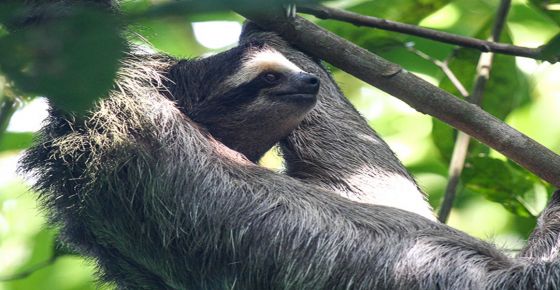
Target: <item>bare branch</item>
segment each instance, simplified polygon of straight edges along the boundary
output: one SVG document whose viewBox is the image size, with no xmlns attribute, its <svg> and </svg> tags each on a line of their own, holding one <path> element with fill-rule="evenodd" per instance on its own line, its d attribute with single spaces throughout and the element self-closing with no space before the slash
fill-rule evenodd
<svg viewBox="0 0 560 290">
<path fill-rule="evenodd" d="M 402 100 L 420 112 L 434 116 L 454 127 L 467 133 L 513 160 L 555 186 L 560 187 L 560 156 L 472 104 L 463 101 L 435 86 L 408 72 L 401 67 L 363 49 L 300 17 L 290 20 L 286 19 L 284 11 L 280 10 L 275 7 L 271 7 L 265 11 L 252 11 L 237 9 L 240 14 L 264 27 L 278 32 L 286 39 L 304 51 L 318 58 L 323 59 L 364 81 Z"/>
<path fill-rule="evenodd" d="M 441 222 L 445 223 L 447 220 L 456 196 L 457 188 L 467 155 L 470 141 L 470 137 L 466 134 L 459 131 L 457 137 L 453 151 L 448 173 L 449 178 L 444 197 L 439 213 L 438 217 Z M 493 53 L 481 53 L 477 67 L 477 74 L 472 94 L 466 99 L 470 102 L 476 105 L 480 105 L 483 97 L 483 93 L 486 87 L 487 82 L 489 79 L 493 61 Z M 505 24 L 511 4 L 511 0 L 502 0 L 500 3 L 490 39 L 490 41 L 499 41 L 501 33 Z"/>
<path fill-rule="evenodd" d="M 405 34 L 413 35 L 459 46 L 477 49 L 483 52 L 491 52 L 525 57 L 542 60 L 547 60 L 541 55 L 542 48 L 530 48 L 517 46 L 491 41 L 487 41 L 431 29 L 384 19 L 371 16 L 366 16 L 344 10 L 332 8 L 320 5 L 315 5 L 311 4 L 305 5 L 298 5 L 298 11 L 303 13 L 310 14 L 322 19 L 331 19 L 351 23 L 357 26 L 364 26 L 397 32 Z"/>
</svg>

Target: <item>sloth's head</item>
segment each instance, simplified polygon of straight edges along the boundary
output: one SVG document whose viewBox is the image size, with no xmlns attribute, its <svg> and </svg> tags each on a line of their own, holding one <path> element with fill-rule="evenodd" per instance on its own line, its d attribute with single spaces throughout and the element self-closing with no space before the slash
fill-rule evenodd
<svg viewBox="0 0 560 290">
<path fill-rule="evenodd" d="M 202 125 L 216 138 L 232 149 L 242 153 L 252 161 L 256 161 L 277 142 L 288 135 L 303 119 L 305 115 L 316 103 L 320 82 L 316 76 L 303 71 L 277 51 L 265 45 L 250 43 L 204 59 L 181 61 L 169 72 L 169 78 L 175 83 L 171 86 L 171 94 L 183 111 L 194 121 Z"/>
</svg>

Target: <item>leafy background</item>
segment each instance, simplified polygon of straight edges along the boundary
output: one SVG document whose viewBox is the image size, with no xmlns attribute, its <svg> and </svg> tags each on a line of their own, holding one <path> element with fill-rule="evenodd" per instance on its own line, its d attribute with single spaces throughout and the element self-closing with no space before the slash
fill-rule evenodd
<svg viewBox="0 0 560 290">
<path fill-rule="evenodd" d="M 0 120 L 0 274 L 0 278 L 29 270 L 56 255 L 57 259 L 50 265 L 25 278 L 9 282 L 0 282 L 0 290 L 17 289 L 97 289 L 94 283 L 94 267 L 92 263 L 55 247 L 56 230 L 45 227 L 45 215 L 37 206 L 35 194 L 28 189 L 28 183 L 15 173 L 17 159 L 25 148 L 30 145 L 39 120 L 45 115 L 46 101 L 38 96 L 49 95 L 51 101 L 70 110 L 81 112 L 108 89 L 124 44 L 115 25 L 120 20 L 91 10 L 77 11 L 74 17 L 33 30 L 9 33 L 10 17 L 18 10 L 10 6 L 0 6 L 0 100 L 4 117 L 14 112 L 13 117 Z M 534 176 L 489 148 L 473 141 L 449 225 L 513 251 L 521 247 L 553 189 Z M 445 124 L 415 111 L 401 102 L 332 67 L 335 77 L 346 94 L 370 123 L 388 142 L 428 194 L 430 203 L 438 209 L 446 183 L 448 165 L 456 132 Z M 560 116 L 557 111 L 560 106 L 560 66 L 524 58 L 498 55 L 495 61 L 483 104 L 483 108 L 556 152 L 560 152 Z M 243 19 L 227 11 L 183 16 L 179 14 L 149 13 L 167 1 L 139 0 L 124 2 L 123 9 L 133 16 L 128 39 L 140 43 L 149 43 L 158 50 L 179 57 L 192 57 L 219 51 L 233 45 Z M 430 82 L 458 95 L 457 91 L 437 66 L 407 49 L 406 44 L 413 44 L 415 49 L 440 60 L 449 59 L 450 67 L 467 89 L 472 88 L 478 52 L 415 37 L 326 20 L 319 21 L 309 18 L 330 30 L 418 74 Z M 488 38 L 498 0 L 341 0 L 326 3 L 363 14 L 410 23 L 479 38 Z M 514 0 L 502 42 L 534 47 L 547 43 L 559 32 L 560 14 L 559 1 L 533 0 Z M 272 168 L 281 168 L 281 160 L 272 152 L 264 157 L 261 163 Z"/>
</svg>

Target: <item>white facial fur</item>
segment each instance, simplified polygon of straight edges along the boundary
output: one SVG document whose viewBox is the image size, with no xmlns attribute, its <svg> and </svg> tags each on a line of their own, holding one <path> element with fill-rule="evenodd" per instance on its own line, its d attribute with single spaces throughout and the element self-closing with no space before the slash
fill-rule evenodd
<svg viewBox="0 0 560 290">
<path fill-rule="evenodd" d="M 286 58 L 280 53 L 274 49 L 269 47 L 264 47 L 264 48 L 252 51 L 245 55 L 240 68 L 235 74 L 228 78 L 225 82 L 227 88 L 233 88 L 250 81 L 257 77 L 261 73 L 266 71 L 285 72 L 298 72 L 302 71 L 299 67 Z"/>
</svg>

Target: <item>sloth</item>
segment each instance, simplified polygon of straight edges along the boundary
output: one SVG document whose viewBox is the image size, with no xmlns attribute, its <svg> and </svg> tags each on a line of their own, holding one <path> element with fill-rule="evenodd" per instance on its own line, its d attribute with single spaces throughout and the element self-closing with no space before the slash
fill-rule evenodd
<svg viewBox="0 0 560 290">
<path fill-rule="evenodd" d="M 236 155 L 235 151 L 216 140 L 202 124 L 206 115 L 201 112 L 196 123 L 196 105 L 228 94 L 236 85 L 252 83 L 260 74 L 241 74 L 245 52 L 254 51 L 243 45 L 213 58 L 183 62 L 158 55 L 131 54 L 123 63 L 115 89 L 82 120 L 72 119 L 53 109 L 35 145 L 28 150 L 21 164 L 22 170 L 36 177 L 35 189 L 40 193 L 42 202 L 51 214 L 51 222 L 60 226 L 65 241 L 98 263 L 104 281 L 113 282 L 121 289 L 501 289 L 556 289 L 560 287 L 560 261 L 558 256 L 560 213 L 560 192 L 553 196 L 527 246 L 516 259 L 508 257 L 489 244 L 410 211 L 349 200 L 340 195 L 368 193 L 364 180 L 390 176 L 385 180 L 409 180 L 398 166 L 378 156 L 374 161 L 366 160 L 374 153 L 365 149 L 365 144 L 375 143 L 371 131 L 359 125 L 355 138 L 334 142 L 336 147 L 329 148 L 328 141 L 318 141 L 318 135 L 347 137 L 351 134 L 335 130 L 349 127 L 329 125 L 355 113 L 320 65 L 276 36 L 246 30 L 244 37 L 265 37 L 266 49 L 275 48 L 306 72 L 315 74 L 321 81 L 317 107 L 307 114 L 296 129 L 281 142 L 289 156 L 288 174 L 272 172 Z M 348 159 L 320 161 L 331 148 L 334 156 L 348 156 L 352 149 L 340 148 L 344 142 L 357 142 L 359 149 Z M 268 91 L 276 97 L 280 89 L 261 87 L 256 100 Z M 301 146 L 306 134 L 317 148 Z M 359 117 L 354 115 L 349 124 L 362 124 Z M 309 98 L 296 93 L 297 103 Z M 393 156 L 391 152 L 385 149 L 381 156 Z M 337 167 L 343 169 L 339 177 L 335 175 Z"/>
</svg>

